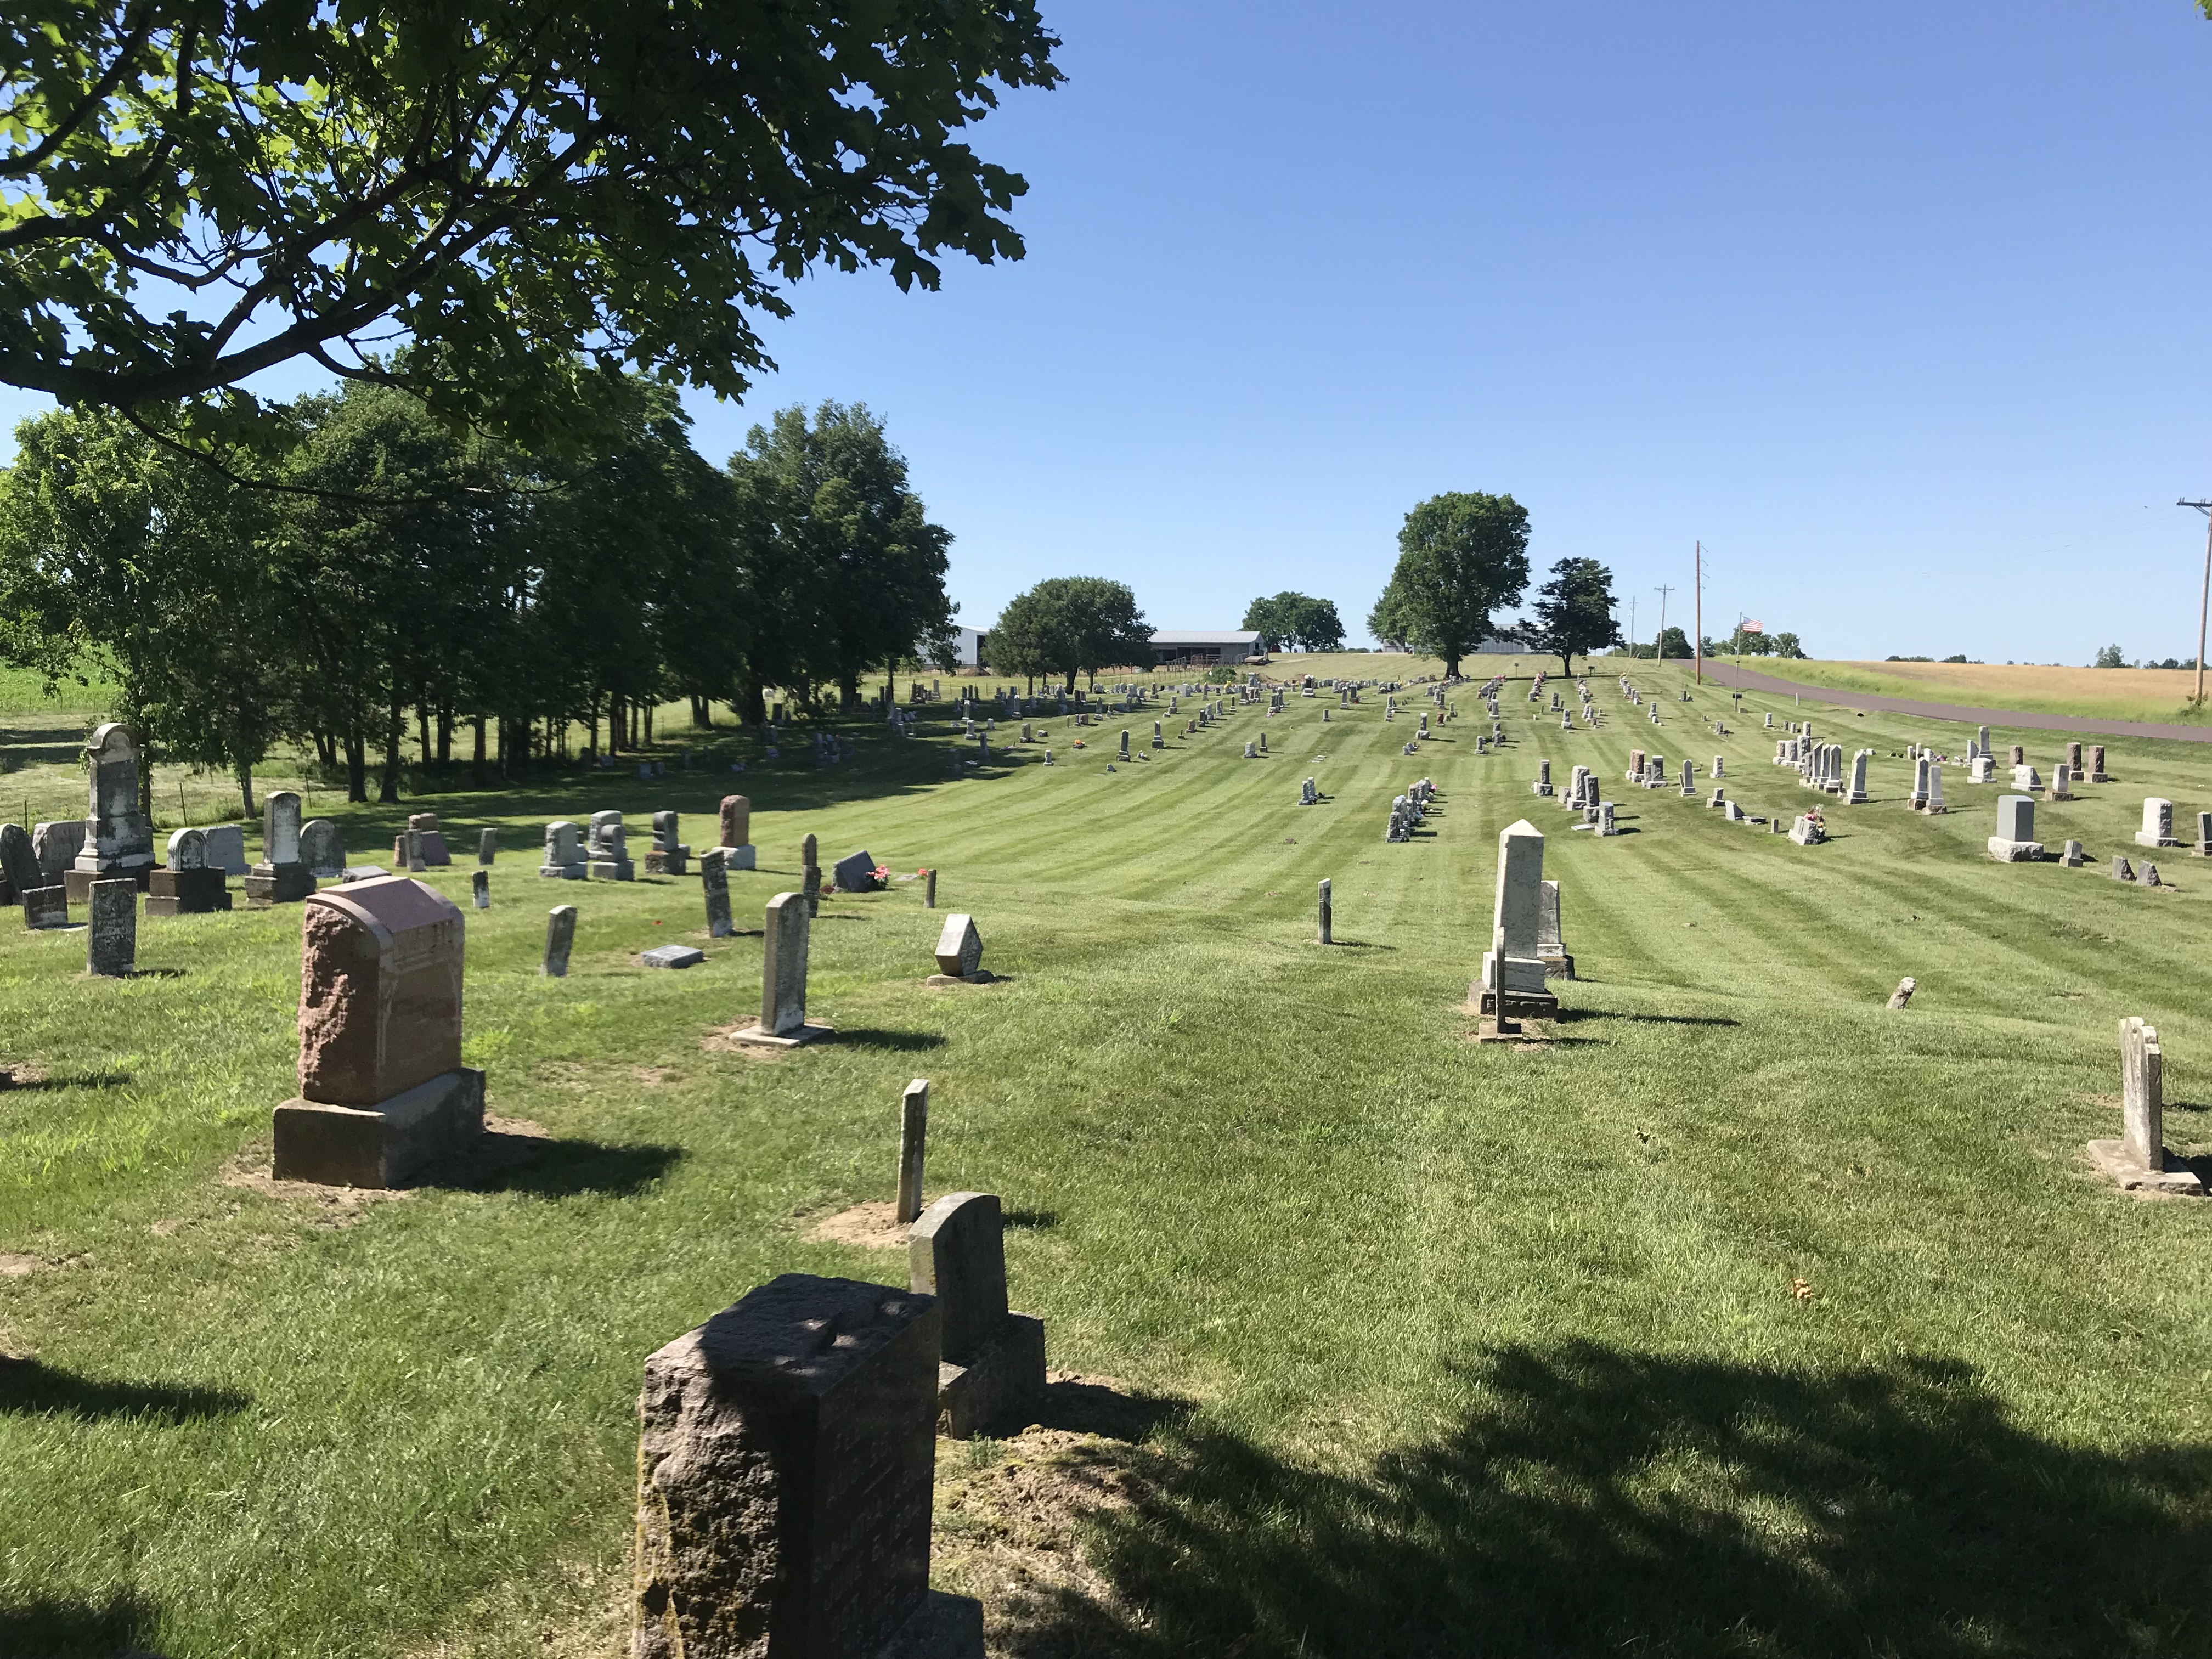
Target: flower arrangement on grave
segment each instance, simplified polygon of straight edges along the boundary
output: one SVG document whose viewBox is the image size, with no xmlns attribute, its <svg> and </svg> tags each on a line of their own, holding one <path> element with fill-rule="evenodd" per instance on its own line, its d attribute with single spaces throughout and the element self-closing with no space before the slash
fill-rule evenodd
<svg viewBox="0 0 2212 1659">
<path fill-rule="evenodd" d="M 891 878 L 891 873 L 887 865 L 878 863 L 872 870 L 870 878 L 873 890 L 886 889 Z"/>
</svg>

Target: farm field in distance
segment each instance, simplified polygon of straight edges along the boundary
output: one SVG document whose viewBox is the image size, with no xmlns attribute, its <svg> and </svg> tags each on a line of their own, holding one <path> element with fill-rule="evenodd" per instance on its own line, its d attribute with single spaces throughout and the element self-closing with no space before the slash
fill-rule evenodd
<svg viewBox="0 0 2212 1659">
<path fill-rule="evenodd" d="M 2187 708 L 2197 679 L 2194 670 L 2111 669 L 2028 665 L 1829 661 L 1748 658 L 1718 659 L 1784 680 L 1903 698 L 2027 712 L 2089 716 L 2154 723 L 2191 725 L 2204 723 L 2208 716 Z"/>
<path fill-rule="evenodd" d="M 1907 812 L 1908 740 L 1963 754 L 1970 727 L 1687 687 L 1688 665 L 1599 659 L 1589 677 L 1604 725 L 1566 731 L 1509 681 L 1498 753 L 1471 684 L 1417 757 L 1401 753 L 1427 702 L 1291 697 L 1186 738 L 1162 704 L 1021 744 L 1001 717 L 988 766 L 948 777 L 951 704 L 927 706 L 917 738 L 838 719 L 854 757 L 817 769 L 799 722 L 773 763 L 748 734 L 659 729 L 700 763 L 657 780 L 580 768 L 362 806 L 314 791 L 357 860 L 383 863 L 408 811 L 439 811 L 458 862 L 424 878 L 465 907 L 477 830 L 501 830 L 490 911 L 469 910 L 465 1055 L 526 1158 L 379 1199 L 267 1181 L 270 1109 L 294 1093 L 301 921 L 294 908 L 140 921 L 136 979 L 87 979 L 82 932 L 33 933 L 0 916 L 0 1652 L 193 1659 L 422 1655 L 608 1659 L 625 1652 L 638 1381 L 645 1355 L 781 1271 L 904 1281 L 903 1253 L 817 1232 L 823 1220 L 893 1193 L 901 1088 L 932 1080 L 927 1191 L 1001 1194 L 1013 1305 L 1042 1317 L 1060 1388 L 1042 1425 L 994 1442 L 940 1443 L 935 1582 L 981 1600 L 1002 1656 L 1429 1653 L 2053 1656 L 2200 1654 L 2212 1623 L 2212 1203 L 2130 1199 L 2097 1183 L 2081 1146 L 2118 1133 L 2118 1019 L 2141 1014 L 2164 1038 L 2168 1145 L 2212 1155 L 2212 1018 L 2203 998 L 2212 861 L 2166 848 L 2162 892 L 2108 879 L 2149 794 L 2212 810 L 2212 758 L 2197 744 L 2109 740 L 2112 781 L 2035 810 L 2038 839 L 2085 841 L 2091 867 L 1996 865 L 1983 852 L 2000 792 L 1945 769 L 1946 817 Z M 762 904 L 793 888 L 806 833 L 830 861 L 863 847 L 900 876 L 939 868 L 939 909 L 973 912 L 998 985 L 925 989 L 938 925 L 915 882 L 825 900 L 812 933 L 810 1005 L 836 1040 L 764 1059 L 713 1041 L 759 1007 Z M 1467 994 L 1488 940 L 1498 832 L 1523 817 L 1541 830 L 1577 973 L 1545 1043 L 1475 1045 Z M 750 794 L 762 869 L 731 876 L 740 937 L 706 939 L 697 881 L 642 874 L 647 815 L 675 808 L 696 851 L 727 792 Z M 82 813 L 81 711 L 9 707 L 5 816 Z M 556 885 L 535 876 L 546 820 L 624 811 L 641 878 Z M 1870 805 L 1844 807 L 1769 763 L 1782 725 L 1810 717 L 1820 738 L 1873 751 Z M 1593 766 L 1627 834 L 1598 841 L 1528 788 L 1540 761 Z M 1833 839 L 1808 848 L 1705 808 L 1716 755 L 1727 794 L 1760 815 L 1824 808 Z M 1632 747 L 1698 763 L 1697 799 L 1621 781 Z M 1413 842 L 1383 842 L 1389 799 L 1428 775 L 1441 805 Z M 551 904 L 582 912 L 568 979 L 536 971 Z M 1278 657 L 1267 675 L 1404 672 L 1382 656 Z M 689 972 L 645 971 L 636 953 L 673 940 L 708 952 Z M 1316 883 L 1334 881 L 1336 946 L 1312 943 Z M 2061 734 L 1999 730 L 2049 774 Z M 230 802 L 227 779 L 186 780 L 188 810 Z M 1623 668 L 1657 701 L 1656 728 L 1618 693 Z M 1106 770 L 1121 726 L 1143 757 Z"/>
</svg>

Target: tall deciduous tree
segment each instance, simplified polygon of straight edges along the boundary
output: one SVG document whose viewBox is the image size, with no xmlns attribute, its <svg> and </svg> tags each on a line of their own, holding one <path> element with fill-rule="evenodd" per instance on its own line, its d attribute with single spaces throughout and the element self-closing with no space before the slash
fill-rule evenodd
<svg viewBox="0 0 2212 1659">
<path fill-rule="evenodd" d="M 266 431 L 265 412 L 240 381 L 302 356 L 339 375 L 410 388 L 441 418 L 499 428 L 541 452 L 596 432 L 626 404 L 625 370 L 639 369 L 737 396 L 766 359 L 752 319 L 789 313 L 781 289 L 815 267 L 886 266 L 901 286 L 936 286 L 942 255 L 1018 258 L 1023 245 L 1006 216 L 1024 181 L 975 155 L 965 134 L 1008 88 L 1053 86 L 1060 79 L 1035 0 L 892 0 L 856 9 L 826 0 L 665 4 L 626 0 L 486 0 L 464 8 L 408 0 L 319 6 L 200 3 L 200 0 L 18 0 L 0 27 L 0 381 L 124 410 L 186 404 L 187 434 L 200 443 Z"/>
<path fill-rule="evenodd" d="M 1457 675 L 1461 659 L 1493 633 L 1492 614 L 1517 604 L 1528 580 L 1527 512 L 1510 495 L 1449 492 L 1423 501 L 1409 513 L 1399 533 L 1400 556 L 1389 581 L 1369 618 L 1370 631 L 1378 638 L 1443 659 L 1447 675 Z"/>
<path fill-rule="evenodd" d="M 1519 630 L 1522 641 L 1534 649 L 1560 656 L 1565 673 L 1572 674 L 1572 657 L 1620 643 L 1610 569 L 1595 559 L 1577 557 L 1560 560 L 1553 568 L 1550 578 L 1539 590 L 1531 623 Z"/>
<path fill-rule="evenodd" d="M 1102 666 L 1150 660 L 1150 631 L 1133 591 L 1124 584 L 1102 577 L 1048 578 L 1012 600 L 988 634 L 993 666 L 1011 672 L 1061 672 L 1065 689 L 1073 690 L 1078 672 L 1094 677 Z"/>
<path fill-rule="evenodd" d="M 1240 627 L 1261 633 L 1264 648 L 1271 650 L 1288 647 L 1307 651 L 1340 650 L 1345 631 L 1334 602 L 1286 590 L 1273 596 L 1256 599 L 1249 606 Z"/>
</svg>

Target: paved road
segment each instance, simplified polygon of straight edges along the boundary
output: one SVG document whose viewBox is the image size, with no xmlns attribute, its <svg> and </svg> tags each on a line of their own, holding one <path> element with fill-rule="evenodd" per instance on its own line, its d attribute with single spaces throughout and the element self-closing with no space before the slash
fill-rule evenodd
<svg viewBox="0 0 2212 1659">
<path fill-rule="evenodd" d="M 2212 743 L 2212 728 L 2052 714 L 1924 702 L 1799 684 L 1717 661 L 1707 665 L 1707 679 L 1729 688 L 1802 696 L 1835 706 L 1905 714 L 1975 725 Z"/>
</svg>

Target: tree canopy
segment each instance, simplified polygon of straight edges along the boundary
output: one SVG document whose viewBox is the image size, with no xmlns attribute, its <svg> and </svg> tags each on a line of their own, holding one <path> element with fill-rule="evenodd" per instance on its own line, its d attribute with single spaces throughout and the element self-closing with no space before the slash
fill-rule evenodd
<svg viewBox="0 0 2212 1659">
<path fill-rule="evenodd" d="M 1392 576 L 1369 617 L 1369 630 L 1378 639 L 1444 659 L 1446 674 L 1457 676 L 1461 659 L 1493 633 L 1492 613 L 1517 605 L 1528 580 L 1527 512 L 1510 496 L 1472 492 L 1439 494 L 1411 510 L 1399 533 L 1400 555 Z"/>
<path fill-rule="evenodd" d="M 494 428 L 540 453 L 569 447 L 621 420 L 636 371 L 738 396 L 767 358 L 753 319 L 788 314 L 782 289 L 813 268 L 885 266 L 901 286 L 938 284 L 941 255 L 1018 258 L 1023 242 L 1005 217 L 1025 182 L 974 153 L 963 133 L 1008 89 L 1060 81 L 1035 0 L 890 0 L 859 9 L 821 0 L 671 4 L 629 0 L 489 0 L 466 7 L 390 0 L 335 6 L 214 5 L 204 0 L 21 0 L 0 29 L 0 381 L 118 410 L 185 406 L 178 431 L 194 442 L 277 434 L 281 423 L 239 382 L 302 356 L 343 377 L 408 387 L 441 420 Z"/>
<path fill-rule="evenodd" d="M 1577 557 L 1560 560 L 1553 568 L 1551 578 L 1540 588 L 1531 622 L 1518 631 L 1523 641 L 1535 650 L 1560 656 L 1564 672 L 1572 674 L 1572 657 L 1620 643 L 1610 569 L 1595 559 Z"/>
<path fill-rule="evenodd" d="M 1342 649 L 1345 631 L 1334 602 L 1286 590 L 1272 597 L 1255 598 L 1249 605 L 1239 627 L 1261 633 L 1262 648 L 1272 651 L 1287 647 L 1307 651 L 1332 651 Z"/>
<path fill-rule="evenodd" d="M 988 634 L 990 664 L 998 672 L 1029 677 L 1062 673 L 1065 689 L 1073 690 L 1079 671 L 1094 678 L 1100 667 L 1150 660 L 1150 629 L 1130 587 L 1103 577 L 1073 577 L 1045 580 L 1011 600 Z"/>
</svg>

